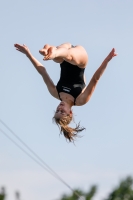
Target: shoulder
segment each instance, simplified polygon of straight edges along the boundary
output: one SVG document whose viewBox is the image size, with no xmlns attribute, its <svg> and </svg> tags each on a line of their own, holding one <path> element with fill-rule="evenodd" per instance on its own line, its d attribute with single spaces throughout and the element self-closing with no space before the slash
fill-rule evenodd
<svg viewBox="0 0 133 200">
<path fill-rule="evenodd" d="M 85 97 L 84 93 L 81 93 L 80 96 L 78 96 L 75 102 L 75 105 L 78 106 L 83 106 L 84 105 L 88 102 Z"/>
</svg>

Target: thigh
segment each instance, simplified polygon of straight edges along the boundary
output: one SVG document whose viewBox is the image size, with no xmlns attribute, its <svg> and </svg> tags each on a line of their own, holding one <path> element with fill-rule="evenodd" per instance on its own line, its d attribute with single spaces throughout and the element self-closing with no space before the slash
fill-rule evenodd
<svg viewBox="0 0 133 200">
<path fill-rule="evenodd" d="M 65 60 L 70 63 L 74 65 L 76 65 L 81 68 L 85 68 L 87 64 L 88 60 L 88 56 L 86 51 L 82 46 L 76 45 L 78 46 L 73 47 L 68 50 L 68 58 L 64 59 Z"/>
<path fill-rule="evenodd" d="M 70 49 L 72 47 L 71 43 L 64 43 L 56 47 L 59 48 L 63 48 Z"/>
<path fill-rule="evenodd" d="M 59 48 L 63 48 L 70 49 L 72 47 L 71 43 L 64 43 L 56 47 L 58 49 Z M 59 57 L 52 60 L 57 63 L 62 63 L 64 60 L 65 59 Z"/>
</svg>

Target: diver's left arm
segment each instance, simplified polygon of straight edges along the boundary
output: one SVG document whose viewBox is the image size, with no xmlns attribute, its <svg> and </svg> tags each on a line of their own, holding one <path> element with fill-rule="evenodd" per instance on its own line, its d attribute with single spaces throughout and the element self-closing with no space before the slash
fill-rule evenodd
<svg viewBox="0 0 133 200">
<path fill-rule="evenodd" d="M 117 56 L 117 55 L 114 48 L 112 50 L 102 63 L 100 67 L 97 69 L 92 78 L 90 82 L 83 93 L 80 95 L 77 103 L 79 105 L 83 105 L 87 103 L 90 99 L 92 95 L 99 80 L 105 70 L 107 66 L 109 61 L 114 57 Z"/>
</svg>

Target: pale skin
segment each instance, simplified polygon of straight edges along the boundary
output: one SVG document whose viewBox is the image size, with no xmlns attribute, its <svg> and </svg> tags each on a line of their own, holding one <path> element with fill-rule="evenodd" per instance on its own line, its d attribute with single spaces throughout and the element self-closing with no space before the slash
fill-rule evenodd
<svg viewBox="0 0 133 200">
<path fill-rule="evenodd" d="M 78 45 L 73 48 L 71 48 L 71 44 L 69 43 L 65 43 L 57 47 L 53 46 L 47 44 L 39 51 L 42 56 L 43 54 L 43 60 L 47 61 L 48 60 L 53 60 L 54 62 L 61 63 L 65 60 L 66 61 L 81 68 L 85 68 L 87 64 L 88 60 L 88 56 L 87 53 L 83 47 Z M 96 71 L 92 77 L 89 83 L 86 88 L 84 88 L 80 95 L 76 98 L 76 106 L 81 106 L 87 103 L 90 99 L 99 80 L 107 66 L 110 60 L 117 55 L 114 48 L 113 48 L 106 58 L 104 60 L 100 66 Z M 53 97 L 60 100 L 57 92 L 56 87 L 52 80 L 48 74 L 45 68 L 31 53 L 29 49 L 26 45 L 14 44 L 15 48 L 26 55 L 43 78 L 44 81 L 48 89 L 48 90 Z M 71 109 L 74 104 L 74 97 L 61 91 L 60 96 L 62 100 L 58 106 L 55 113 L 55 118 L 59 118 L 63 117 L 67 115 L 72 115 L 72 111 Z"/>
</svg>

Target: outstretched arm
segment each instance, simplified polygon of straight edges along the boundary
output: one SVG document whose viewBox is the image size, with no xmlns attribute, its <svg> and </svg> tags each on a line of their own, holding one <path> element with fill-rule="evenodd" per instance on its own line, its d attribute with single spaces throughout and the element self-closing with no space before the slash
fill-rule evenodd
<svg viewBox="0 0 133 200">
<path fill-rule="evenodd" d="M 91 97 L 98 82 L 98 81 L 102 75 L 107 66 L 109 61 L 114 57 L 117 56 L 117 55 L 114 48 L 113 48 L 111 52 L 109 54 L 105 59 L 101 65 L 94 74 L 90 82 L 83 93 L 83 95 L 82 93 L 79 100 L 81 105 L 83 105 L 88 102 Z"/>
<path fill-rule="evenodd" d="M 35 57 L 34 58 L 30 51 L 28 47 L 27 46 L 23 44 L 23 45 L 18 44 L 14 44 L 14 45 L 16 49 L 16 50 L 20 51 L 20 52 L 25 54 L 29 59 L 32 63 L 38 72 L 42 75 L 44 71 L 45 68 L 43 66 Z"/>
<path fill-rule="evenodd" d="M 44 81 L 47 86 L 49 91 L 51 94 L 51 95 L 55 97 L 56 96 L 55 92 L 56 94 L 56 88 L 53 82 L 49 76 L 44 66 L 31 54 L 29 49 L 26 45 L 14 44 L 15 48 L 22 53 L 24 53 L 29 59 L 39 73 L 41 75 L 42 75 Z"/>
</svg>

